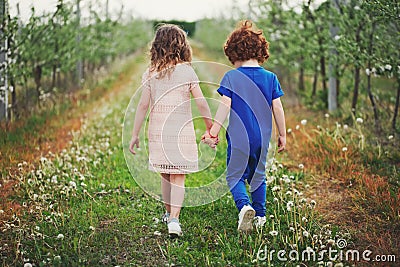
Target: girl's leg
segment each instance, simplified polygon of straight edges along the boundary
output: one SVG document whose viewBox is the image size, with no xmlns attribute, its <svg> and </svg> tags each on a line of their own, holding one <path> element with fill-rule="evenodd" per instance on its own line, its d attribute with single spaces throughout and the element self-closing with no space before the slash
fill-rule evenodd
<svg viewBox="0 0 400 267">
<path fill-rule="evenodd" d="M 185 178 L 185 174 L 170 174 L 171 197 L 170 208 L 171 210 L 170 215 L 170 219 L 175 218 L 179 218 L 179 216 L 182 205 L 184 199 L 185 189 L 184 184 Z"/>
<path fill-rule="evenodd" d="M 161 181 L 162 198 L 166 209 L 168 213 L 171 213 L 171 191 L 170 174 L 161 173 L 162 178 Z"/>
</svg>

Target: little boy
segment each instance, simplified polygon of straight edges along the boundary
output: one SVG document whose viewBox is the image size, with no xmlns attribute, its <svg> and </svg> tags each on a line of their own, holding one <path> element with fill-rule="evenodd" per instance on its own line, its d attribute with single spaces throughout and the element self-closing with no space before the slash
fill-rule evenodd
<svg viewBox="0 0 400 267">
<path fill-rule="evenodd" d="M 268 49 L 269 45 L 261 31 L 256 29 L 251 22 L 246 20 L 240 24 L 229 36 L 224 47 L 225 54 L 236 69 L 227 72 L 222 79 L 218 92 L 222 96 L 220 105 L 215 116 L 214 123 L 210 130 L 203 135 L 202 140 L 214 148 L 218 141 L 218 134 L 229 112 L 229 124 L 226 135 L 228 144 L 227 153 L 227 175 L 226 179 L 239 213 L 238 231 L 251 231 L 254 223 L 256 227 L 262 227 L 266 221 L 266 184 L 265 171 L 266 161 L 272 128 L 272 111 L 279 134 L 278 143 L 278 152 L 282 152 L 285 148 L 286 142 L 286 132 L 284 111 L 280 99 L 283 94 L 278 80 L 275 74 L 259 66 L 269 57 Z M 246 189 L 246 180 L 250 184 L 251 201 Z"/>
</svg>

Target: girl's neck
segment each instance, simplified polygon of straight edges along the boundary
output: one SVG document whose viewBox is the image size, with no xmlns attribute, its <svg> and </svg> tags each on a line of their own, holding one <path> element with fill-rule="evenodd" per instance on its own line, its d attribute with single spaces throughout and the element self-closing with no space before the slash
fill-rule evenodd
<svg viewBox="0 0 400 267">
<path fill-rule="evenodd" d="M 236 61 L 234 64 L 234 65 L 236 68 L 243 67 L 258 67 L 260 66 L 257 60 L 258 59 L 248 59 L 250 60 L 242 61 Z"/>
</svg>

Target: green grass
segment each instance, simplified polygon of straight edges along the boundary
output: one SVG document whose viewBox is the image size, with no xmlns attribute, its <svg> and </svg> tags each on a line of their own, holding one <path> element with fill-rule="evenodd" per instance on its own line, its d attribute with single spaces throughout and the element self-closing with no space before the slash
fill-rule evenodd
<svg viewBox="0 0 400 267">
<path fill-rule="evenodd" d="M 137 167 L 140 172 L 130 174 L 125 162 L 123 151 L 128 142 L 121 143 L 123 116 L 134 88 L 138 87 L 145 64 L 137 62 L 137 73 L 131 83 L 125 85 L 122 93 L 113 96 L 112 101 L 101 100 L 95 113 L 83 123 L 82 130 L 74 134 L 73 144 L 53 158 L 42 158 L 39 165 L 33 170 L 21 163 L 21 170 L 16 176 L 19 180 L 18 200 L 26 206 L 20 215 L 16 214 L 9 220 L 0 225 L 2 231 L 1 260 L 3 265 L 22 265 L 27 262 L 40 266 L 184 266 L 238 266 L 271 265 L 280 266 L 281 262 L 275 257 L 271 260 L 256 257 L 267 246 L 268 250 L 294 249 L 300 251 L 309 248 L 319 251 L 342 235 L 336 228 L 320 225 L 313 201 L 304 197 L 302 191 L 307 186 L 303 170 L 290 171 L 276 161 L 268 175 L 267 214 L 268 218 L 266 226 L 262 230 L 246 235 L 237 232 L 237 212 L 230 194 L 226 194 L 211 203 L 195 207 L 184 207 L 180 218 L 185 235 L 178 239 L 169 239 L 165 225 L 158 221 L 164 211 L 163 204 L 145 192 L 137 183 L 147 175 L 145 164 Z M 217 157 L 210 167 L 201 172 L 187 176 L 187 186 L 208 185 L 222 174 L 225 167 L 225 141 L 222 136 L 221 146 L 216 153 Z M 146 160 L 145 148 L 133 160 L 143 164 Z M 197 132 L 198 140 L 204 130 L 200 120 L 195 123 L 201 129 Z M 287 262 L 287 266 L 296 266 L 300 261 Z M 154 189 L 159 185 L 155 181 Z M 205 70 L 202 75 L 207 76 Z"/>
</svg>

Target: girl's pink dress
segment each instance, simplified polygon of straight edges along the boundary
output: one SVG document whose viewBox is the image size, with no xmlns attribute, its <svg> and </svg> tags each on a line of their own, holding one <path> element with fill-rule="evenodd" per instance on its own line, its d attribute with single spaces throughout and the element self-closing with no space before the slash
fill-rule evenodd
<svg viewBox="0 0 400 267">
<path fill-rule="evenodd" d="M 148 128 L 149 169 L 156 172 L 171 174 L 183 174 L 198 171 L 198 154 L 197 145 L 192 116 L 190 95 L 192 89 L 199 85 L 199 80 L 192 67 L 188 64 L 178 64 L 170 73 L 161 78 L 159 78 L 157 73 L 149 73 L 149 69 L 143 74 L 143 90 L 149 90 L 151 98 L 150 118 Z"/>
</svg>

